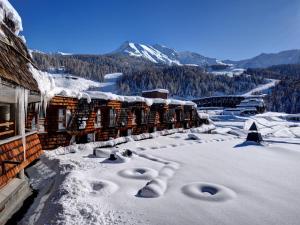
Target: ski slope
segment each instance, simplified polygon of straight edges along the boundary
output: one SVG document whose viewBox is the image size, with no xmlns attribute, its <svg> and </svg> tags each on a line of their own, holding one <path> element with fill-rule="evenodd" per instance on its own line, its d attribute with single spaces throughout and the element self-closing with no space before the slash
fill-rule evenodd
<svg viewBox="0 0 300 225">
<path fill-rule="evenodd" d="M 272 79 L 268 79 L 269 82 L 265 84 L 261 85 L 259 85 L 259 86 L 244 94 L 242 95 L 245 96 L 249 96 L 255 94 L 257 92 L 258 92 L 262 93 L 275 86 L 278 84 L 279 80 Z"/>
<path fill-rule="evenodd" d="M 110 74 L 106 74 L 104 77 L 104 82 L 101 83 L 100 91 L 106 92 L 117 93 L 117 83 L 116 85 L 117 80 L 123 76 L 123 74 L 121 73 L 114 73 Z"/>
</svg>

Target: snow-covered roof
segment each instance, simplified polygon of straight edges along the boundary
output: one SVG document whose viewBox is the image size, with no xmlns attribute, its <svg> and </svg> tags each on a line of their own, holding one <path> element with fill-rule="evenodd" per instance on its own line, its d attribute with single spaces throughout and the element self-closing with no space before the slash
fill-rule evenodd
<svg viewBox="0 0 300 225">
<path fill-rule="evenodd" d="M 109 92 L 91 91 L 85 91 L 86 95 L 88 95 L 90 100 L 92 99 L 96 99 L 113 100 L 124 102 L 143 102 L 150 106 L 153 104 L 157 104 L 176 105 L 188 105 L 197 107 L 195 103 L 190 101 L 185 101 L 173 99 L 150 98 L 147 98 L 139 96 L 127 96 L 117 95 Z"/>
<path fill-rule="evenodd" d="M 142 91 L 142 93 L 157 92 L 169 94 L 169 91 L 166 89 L 151 89 L 153 90 L 148 90 Z"/>
<path fill-rule="evenodd" d="M 0 0 L 0 22 L 3 23 L 5 19 L 6 18 L 10 19 L 14 24 L 14 33 L 17 35 L 23 30 L 21 17 L 20 17 L 18 13 L 8 1 L 9 0 Z"/>
</svg>

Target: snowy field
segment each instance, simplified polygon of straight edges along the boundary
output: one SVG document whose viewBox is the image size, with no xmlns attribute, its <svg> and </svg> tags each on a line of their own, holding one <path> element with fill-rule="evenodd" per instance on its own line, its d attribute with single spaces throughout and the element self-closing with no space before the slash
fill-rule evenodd
<svg viewBox="0 0 300 225">
<path fill-rule="evenodd" d="M 117 85 L 116 83 L 118 79 L 120 79 L 123 74 L 121 73 L 113 73 L 111 74 L 106 74 L 104 77 L 104 82 L 101 83 L 101 87 L 100 90 L 104 92 L 108 92 L 117 93 L 118 89 Z"/>
<path fill-rule="evenodd" d="M 286 122 L 281 114 L 268 113 L 250 118 L 234 117 L 221 117 L 216 123 L 216 129 L 210 134 L 199 133 L 195 130 L 137 141 L 132 141 L 109 148 L 96 150 L 98 156 L 107 154 L 109 150 L 117 153 L 118 159 L 113 161 L 93 156 L 93 147 L 97 144 L 77 145 L 46 152 L 39 162 L 27 170 L 33 187 L 39 190 L 39 194 L 34 203 L 20 224 L 153 224 L 157 225 L 210 224 L 260 224 L 288 225 L 299 224 L 300 218 L 300 178 L 300 123 Z M 251 124 L 255 120 L 263 134 L 265 141 L 262 145 L 255 145 L 244 142 L 247 129 Z M 126 149 L 130 149 L 134 154 L 130 157 L 122 156 Z"/>
</svg>

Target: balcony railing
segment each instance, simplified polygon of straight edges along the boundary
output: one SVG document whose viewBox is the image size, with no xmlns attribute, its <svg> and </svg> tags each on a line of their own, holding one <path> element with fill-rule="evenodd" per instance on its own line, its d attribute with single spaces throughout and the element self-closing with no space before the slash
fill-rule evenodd
<svg viewBox="0 0 300 225">
<path fill-rule="evenodd" d="M 15 130 L 15 125 L 14 121 L 8 121 L 4 122 L 0 122 L 0 139 L 3 139 L 8 138 L 14 136 L 16 131 Z"/>
</svg>

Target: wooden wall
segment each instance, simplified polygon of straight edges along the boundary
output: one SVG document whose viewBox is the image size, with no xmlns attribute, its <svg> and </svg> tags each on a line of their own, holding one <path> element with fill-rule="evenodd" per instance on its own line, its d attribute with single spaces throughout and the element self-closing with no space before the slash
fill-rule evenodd
<svg viewBox="0 0 300 225">
<path fill-rule="evenodd" d="M 150 91 L 148 92 L 144 92 L 142 93 L 142 97 L 151 98 L 156 98 L 167 99 L 168 97 L 168 93 L 166 93 L 155 91 L 150 92 Z"/>
<path fill-rule="evenodd" d="M 49 150 L 57 148 L 61 146 L 66 146 L 70 145 L 70 143 L 72 136 L 66 132 L 59 132 L 51 133 L 43 132 L 38 134 L 40 140 L 41 146 L 42 144 L 42 149 L 46 150 L 47 149 Z"/>
<path fill-rule="evenodd" d="M 72 110 L 70 111 L 74 114 L 78 106 L 78 99 L 74 98 L 65 97 L 59 96 L 54 96 L 56 97 L 52 98 L 49 104 L 46 112 L 45 129 L 49 134 L 53 134 L 57 132 L 58 130 L 58 110 L 61 109 L 65 109 Z"/>
<path fill-rule="evenodd" d="M 17 138 L 10 138 L 13 140 L 9 141 L 9 140 L 0 145 L 0 161 L 1 165 L 0 172 L 0 187 L 1 187 L 8 183 L 11 179 L 16 177 L 18 173 L 34 161 L 39 158 L 39 156 L 43 153 L 39 138 L 37 133 L 31 133 L 26 136 L 26 161 L 24 161 L 24 153 L 22 141 L 21 137 Z M 8 160 L 16 162 L 20 162 L 20 164 L 3 164 L 3 162 Z"/>
<path fill-rule="evenodd" d="M 192 127 L 198 125 L 196 121 L 195 110 L 192 106 L 171 105 L 161 104 L 154 104 L 150 107 L 143 102 L 134 102 L 130 103 L 111 100 L 92 99 L 91 103 L 88 103 L 86 99 L 80 99 L 57 96 L 51 100 L 47 110 L 45 128 L 45 132 L 39 134 L 43 149 L 54 149 L 60 146 L 68 146 L 73 136 L 77 142 L 84 143 L 88 134 L 93 134 L 95 138 L 94 141 L 103 141 L 118 137 L 127 135 L 129 133 L 136 135 L 137 134 L 151 132 L 155 130 L 160 130 L 185 127 Z M 65 130 L 58 131 L 58 109 L 67 109 L 71 110 L 73 121 Z M 77 121 L 80 116 L 87 117 L 85 129 L 79 129 Z M 97 112 L 100 108 L 101 114 L 101 127 L 96 128 L 95 124 Z M 116 120 L 114 125 L 110 125 L 110 110 L 114 108 L 116 115 Z M 146 119 L 142 124 L 141 115 L 142 110 L 144 112 Z M 173 115 L 166 116 L 172 109 Z M 135 116 L 136 122 L 132 123 Z M 173 117 L 173 121 L 169 119 Z"/>
</svg>

